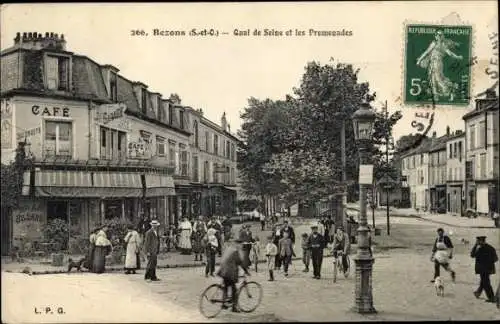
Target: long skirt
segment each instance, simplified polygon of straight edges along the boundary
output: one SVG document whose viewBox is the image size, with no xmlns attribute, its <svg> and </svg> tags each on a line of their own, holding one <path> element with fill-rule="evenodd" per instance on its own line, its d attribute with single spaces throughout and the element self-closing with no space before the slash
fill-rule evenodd
<svg viewBox="0 0 500 324">
<path fill-rule="evenodd" d="M 91 272 L 93 272 L 93 265 L 94 259 L 95 245 L 92 244 L 89 248 L 86 258 L 86 259 L 84 262 L 83 266 Z"/>
<path fill-rule="evenodd" d="M 191 250 L 192 247 L 191 242 L 191 238 L 188 230 L 182 230 L 180 237 L 179 248 L 185 250 Z"/>
<path fill-rule="evenodd" d="M 93 272 L 98 273 L 103 273 L 105 270 L 105 258 L 107 254 L 108 250 L 108 247 L 104 246 L 96 246 L 95 248 L 94 257 L 93 268 Z"/>
</svg>

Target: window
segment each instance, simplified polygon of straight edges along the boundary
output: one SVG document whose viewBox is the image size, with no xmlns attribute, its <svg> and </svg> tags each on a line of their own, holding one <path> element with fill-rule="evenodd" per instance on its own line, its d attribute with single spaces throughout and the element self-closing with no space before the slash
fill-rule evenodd
<svg viewBox="0 0 500 324">
<path fill-rule="evenodd" d="M 146 114 L 147 114 L 147 90 L 143 88 L 141 90 L 141 108 L 143 113 Z"/>
<path fill-rule="evenodd" d="M 476 126 L 472 125 L 469 128 L 469 149 L 472 150 L 475 148 L 475 127 Z"/>
<path fill-rule="evenodd" d="M 422 170 L 420 170 L 420 184 L 424 184 L 424 175 Z"/>
<path fill-rule="evenodd" d="M 184 129 L 185 128 L 184 121 L 184 110 L 179 110 L 179 124 L 181 129 Z"/>
<path fill-rule="evenodd" d="M 44 148 L 45 156 L 72 156 L 72 122 L 64 122 L 46 121 L 45 128 L 45 135 Z"/>
<path fill-rule="evenodd" d="M 453 153 L 452 149 L 452 145 L 450 142 L 449 147 L 449 156 L 450 160 L 452 157 L 452 153 Z"/>
<path fill-rule="evenodd" d="M 159 156 L 165 156 L 166 152 L 166 147 L 165 138 L 158 136 L 156 136 L 156 154 Z"/>
<path fill-rule="evenodd" d="M 232 146 L 231 149 L 232 156 L 231 160 L 234 161 L 236 161 L 236 147 L 234 143 L 232 143 L 231 146 Z"/>
<path fill-rule="evenodd" d="M 186 149 L 186 145 L 183 144 L 179 144 L 180 154 L 180 174 L 183 176 L 188 176 L 188 153 Z"/>
<path fill-rule="evenodd" d="M 460 142 L 462 141 L 458 142 L 458 156 L 460 163 L 462 160 L 462 142 Z"/>
<path fill-rule="evenodd" d="M 480 123 L 479 121 L 478 134 L 478 147 L 481 148 L 482 148 L 486 146 L 485 135 L 485 121 L 481 121 Z"/>
<path fill-rule="evenodd" d="M 230 184 L 235 184 L 235 168 L 231 168 L 230 180 Z"/>
<path fill-rule="evenodd" d="M 164 120 L 164 109 L 162 100 L 158 96 L 157 103 L 157 118 L 158 120 L 163 122 Z"/>
<path fill-rule="evenodd" d="M 175 149 L 176 143 L 173 141 L 169 141 L 169 154 L 168 152 L 169 160 L 169 165 L 174 168 L 174 173 L 176 173 L 176 166 L 175 153 Z"/>
<path fill-rule="evenodd" d="M 209 163 L 210 162 L 206 161 L 204 163 L 204 182 L 207 183 L 208 183 L 210 179 L 209 178 L 210 172 Z"/>
<path fill-rule="evenodd" d="M 450 181 L 454 180 L 452 170 L 452 168 L 448 168 L 448 181 Z"/>
<path fill-rule="evenodd" d="M 54 56 L 50 55 L 46 57 L 46 76 L 47 88 L 51 90 L 59 90 L 68 91 L 70 83 L 70 58 L 61 56 Z"/>
<path fill-rule="evenodd" d="M 471 159 L 473 160 L 469 161 L 466 161 L 466 180 L 473 179 L 474 171 L 473 173 L 474 162 L 473 164 L 474 158 L 472 155 Z"/>
<path fill-rule="evenodd" d="M 480 157 L 479 165 L 480 171 L 480 175 L 481 179 L 485 179 L 487 177 L 486 162 L 486 154 L 481 154 Z"/>
<path fill-rule="evenodd" d="M 199 182 L 199 169 L 198 160 L 198 156 L 194 155 L 193 154 L 192 161 L 192 178 L 194 182 Z"/>
<path fill-rule="evenodd" d="M 231 149 L 230 142 L 228 141 L 226 141 L 226 158 L 230 159 L 231 157 Z"/>
<path fill-rule="evenodd" d="M 117 102 L 117 77 L 116 73 L 110 72 L 110 90 L 109 95 L 110 99 L 114 102 Z"/>
<path fill-rule="evenodd" d="M 127 133 L 100 126 L 100 155 L 101 159 L 108 160 L 120 160 L 126 158 L 126 134 Z"/>
<path fill-rule="evenodd" d="M 194 144 L 197 149 L 199 146 L 199 141 L 198 126 L 198 122 L 196 121 L 195 120 L 193 124 L 194 140 Z"/>
<path fill-rule="evenodd" d="M 209 147 L 210 149 L 210 134 L 207 130 L 205 133 L 205 148 L 206 152 L 209 152 L 210 151 Z"/>
<path fill-rule="evenodd" d="M 214 138 L 213 142 L 214 152 L 212 152 L 216 155 L 218 155 L 218 146 L 219 142 L 218 144 L 219 139 L 217 134 L 214 134 Z"/>
<path fill-rule="evenodd" d="M 421 166 L 424 162 L 423 161 L 423 154 L 421 154 L 420 157 L 420 164 Z"/>
<path fill-rule="evenodd" d="M 168 111 L 168 115 L 169 119 L 168 123 L 171 125 L 173 124 L 174 111 L 174 107 L 169 103 Z"/>
</svg>

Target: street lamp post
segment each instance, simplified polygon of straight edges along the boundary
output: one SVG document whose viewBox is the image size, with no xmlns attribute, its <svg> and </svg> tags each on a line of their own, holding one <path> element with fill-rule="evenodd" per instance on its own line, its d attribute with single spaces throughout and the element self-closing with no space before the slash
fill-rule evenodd
<svg viewBox="0 0 500 324">
<path fill-rule="evenodd" d="M 376 313 L 373 303 L 372 286 L 372 265 L 374 260 L 370 253 L 369 238 L 369 229 L 367 219 L 367 193 L 369 185 L 360 183 L 360 190 L 359 194 L 360 200 L 360 223 L 358 229 L 358 243 L 357 254 L 355 258 L 356 268 L 355 303 L 354 310 L 359 313 L 363 314 Z M 370 107 L 368 103 L 363 103 L 359 109 L 352 115 L 354 129 L 355 139 L 358 145 L 361 165 L 369 163 L 368 149 L 372 139 L 372 131 L 374 122 L 376 115 Z"/>
</svg>

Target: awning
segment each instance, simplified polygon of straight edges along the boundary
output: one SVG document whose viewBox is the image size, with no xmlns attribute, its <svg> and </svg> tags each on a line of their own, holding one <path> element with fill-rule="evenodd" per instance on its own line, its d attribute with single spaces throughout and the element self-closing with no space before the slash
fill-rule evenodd
<svg viewBox="0 0 500 324">
<path fill-rule="evenodd" d="M 84 198 L 142 197 L 142 186 L 140 174 L 136 173 L 100 172 L 77 171 L 47 170 L 37 170 L 35 174 L 35 196 L 41 197 Z M 92 183 L 92 173 L 94 181 Z"/>
<path fill-rule="evenodd" d="M 224 186 L 223 188 L 226 190 L 236 191 L 236 187 L 232 187 Z"/>
<path fill-rule="evenodd" d="M 175 190 L 174 179 L 170 176 L 159 174 L 145 174 L 146 186 L 146 197 L 171 196 L 176 194 Z"/>
<path fill-rule="evenodd" d="M 141 174 L 128 172 L 94 172 L 94 187 L 102 194 L 98 195 L 103 198 L 134 197 L 142 197 L 142 192 L 143 190 L 141 178 Z"/>
<path fill-rule="evenodd" d="M 35 170 L 35 196 L 42 197 L 61 197 L 65 198 L 78 197 L 99 197 L 99 193 L 92 186 L 91 173 L 82 171 L 40 170 Z"/>
</svg>

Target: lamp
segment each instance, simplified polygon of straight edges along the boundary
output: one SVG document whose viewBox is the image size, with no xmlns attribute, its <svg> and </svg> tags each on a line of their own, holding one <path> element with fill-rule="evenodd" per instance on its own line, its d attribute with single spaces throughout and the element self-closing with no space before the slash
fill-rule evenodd
<svg viewBox="0 0 500 324">
<path fill-rule="evenodd" d="M 365 182 L 359 184 L 360 210 L 360 221 L 358 229 L 358 245 L 357 254 L 354 259 L 356 264 L 355 301 L 354 311 L 363 314 L 376 313 L 373 303 L 372 286 L 372 273 L 373 259 L 370 247 L 369 230 L 367 220 L 367 193 L 369 185 Z M 361 106 L 352 116 L 355 139 L 358 145 L 360 160 L 360 166 L 369 163 L 367 153 L 368 148 L 371 143 L 373 127 L 376 115 L 368 103 L 364 102 Z"/>
</svg>

